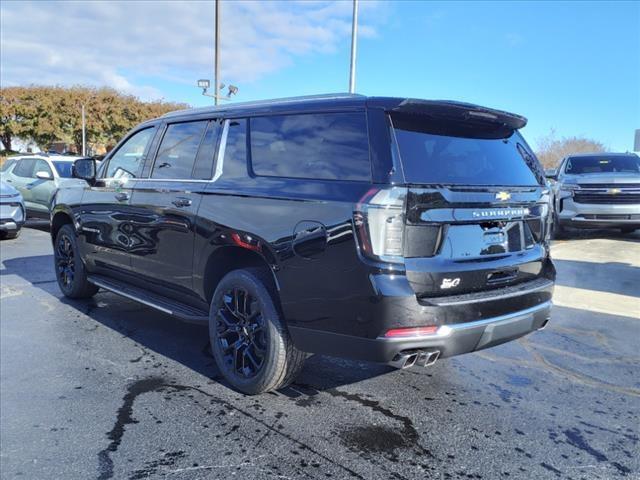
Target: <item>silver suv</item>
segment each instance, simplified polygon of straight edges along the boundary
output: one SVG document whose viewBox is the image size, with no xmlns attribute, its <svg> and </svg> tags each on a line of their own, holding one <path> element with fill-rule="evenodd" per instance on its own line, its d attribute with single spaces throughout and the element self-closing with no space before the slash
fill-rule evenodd
<svg viewBox="0 0 640 480">
<path fill-rule="evenodd" d="M 12 186 L 21 193 L 29 217 L 49 218 L 49 210 L 52 197 L 55 191 L 63 186 L 84 185 L 83 181 L 72 178 L 72 170 L 73 162 L 81 157 L 42 154 L 19 157 L 14 157 L 10 159 L 13 163 L 0 174 L 0 178 Z"/>
<path fill-rule="evenodd" d="M 555 234 L 563 234 L 566 226 L 582 228 L 620 228 L 623 233 L 631 233 L 640 227 L 640 157 L 632 153 L 598 153 L 596 154 L 576 154 L 564 158 L 557 170 L 547 170 L 547 178 L 557 181 L 553 187 L 555 196 L 554 221 Z"/>
</svg>

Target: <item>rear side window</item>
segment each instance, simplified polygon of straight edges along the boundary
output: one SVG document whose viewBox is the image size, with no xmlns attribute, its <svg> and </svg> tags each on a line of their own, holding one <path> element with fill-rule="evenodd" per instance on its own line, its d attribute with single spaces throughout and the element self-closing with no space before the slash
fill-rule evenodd
<svg viewBox="0 0 640 480">
<path fill-rule="evenodd" d="M 252 118 L 250 124 L 251 157 L 253 172 L 257 175 L 282 177 L 335 180 L 368 181 L 371 177 L 366 119 L 364 113 L 328 113 L 322 114 L 284 115 Z"/>
<path fill-rule="evenodd" d="M 160 179 L 190 179 L 201 140 L 207 126 L 208 121 L 193 122 L 172 124 L 168 126 L 161 143 L 153 168 L 151 178 Z"/>
<path fill-rule="evenodd" d="M 198 152 L 193 170 L 192 178 L 196 179 L 211 180 L 213 173 L 213 168 L 215 152 L 219 133 L 220 131 L 220 121 L 210 121 Z"/>
<path fill-rule="evenodd" d="M 533 154 L 529 151 L 525 141 L 517 131 L 504 138 L 494 138 L 490 135 L 474 135 L 469 131 L 463 137 L 459 131 L 451 135 L 433 134 L 431 127 L 415 119 L 401 119 L 393 118 L 393 125 L 406 181 L 410 183 L 427 184 L 520 186 L 530 186 L 544 184 L 544 177 L 542 168 Z"/>
<path fill-rule="evenodd" d="M 17 162 L 17 160 L 15 159 L 7 159 L 0 167 L 0 172 L 3 172 L 8 170 L 11 166 Z"/>
<path fill-rule="evenodd" d="M 22 177 L 34 177 L 34 168 L 36 163 L 36 159 L 23 159 L 19 161 L 19 162 L 13 170 L 12 173 L 17 176 Z"/>
</svg>

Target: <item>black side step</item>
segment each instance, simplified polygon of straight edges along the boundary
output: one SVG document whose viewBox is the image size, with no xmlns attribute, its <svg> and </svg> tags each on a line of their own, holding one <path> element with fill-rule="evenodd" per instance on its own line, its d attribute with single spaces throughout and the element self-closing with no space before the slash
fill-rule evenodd
<svg viewBox="0 0 640 480">
<path fill-rule="evenodd" d="M 191 323 L 208 323 L 208 312 L 148 291 L 139 287 L 133 286 L 124 282 L 100 275 L 89 275 L 87 279 L 89 282 L 99 287 L 135 301 Z"/>
</svg>

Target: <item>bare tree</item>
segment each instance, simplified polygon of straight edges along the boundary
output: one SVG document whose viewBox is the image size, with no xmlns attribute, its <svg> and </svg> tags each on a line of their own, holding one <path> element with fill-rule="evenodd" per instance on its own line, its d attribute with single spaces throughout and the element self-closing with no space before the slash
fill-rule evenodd
<svg viewBox="0 0 640 480">
<path fill-rule="evenodd" d="M 595 153 L 607 151 L 606 145 L 598 141 L 582 137 L 566 137 L 558 138 L 555 130 L 553 128 L 550 133 L 538 139 L 536 143 L 536 155 L 545 168 L 556 168 L 561 160 L 568 155 L 578 153 Z"/>
</svg>

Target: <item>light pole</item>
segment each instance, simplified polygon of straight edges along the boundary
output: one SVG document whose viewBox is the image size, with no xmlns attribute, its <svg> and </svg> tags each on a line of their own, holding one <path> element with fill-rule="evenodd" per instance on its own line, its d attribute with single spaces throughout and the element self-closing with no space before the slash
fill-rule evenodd
<svg viewBox="0 0 640 480">
<path fill-rule="evenodd" d="M 217 107 L 218 103 L 219 81 L 219 53 L 220 31 L 220 0 L 215 0 L 215 42 L 214 65 L 214 94 L 213 92 L 214 103 Z"/>
<path fill-rule="evenodd" d="M 351 43 L 351 55 L 350 68 L 349 91 L 351 94 L 355 93 L 356 55 L 357 43 L 357 28 L 358 4 L 358 0 L 353 0 L 352 32 Z"/>
<path fill-rule="evenodd" d="M 81 107 L 82 125 L 82 157 L 86 156 L 86 127 L 85 112 L 85 108 L 84 103 Z"/>
</svg>

